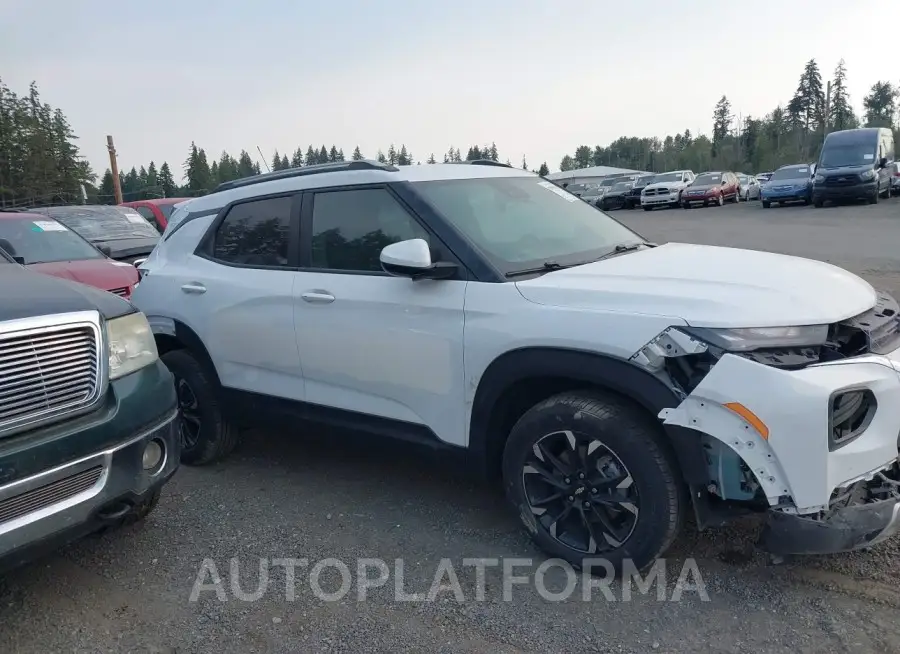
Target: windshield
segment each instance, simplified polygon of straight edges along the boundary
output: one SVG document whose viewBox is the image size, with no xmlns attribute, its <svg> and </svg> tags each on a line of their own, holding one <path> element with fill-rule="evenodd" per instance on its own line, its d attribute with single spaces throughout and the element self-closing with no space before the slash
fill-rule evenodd
<svg viewBox="0 0 900 654">
<path fill-rule="evenodd" d="M 566 188 L 569 192 L 574 193 L 583 193 L 587 188 L 587 184 L 569 184 Z"/>
<path fill-rule="evenodd" d="M 656 175 L 653 179 L 652 183 L 658 183 L 662 182 L 666 183 L 673 182 L 681 182 L 683 178 L 683 173 L 679 172 L 673 172 L 671 173 L 667 173 Z"/>
<path fill-rule="evenodd" d="M 737 175 L 737 177 L 740 183 L 744 184 L 749 182 L 749 178 L 745 175 Z"/>
<path fill-rule="evenodd" d="M 694 181 L 694 185 L 697 186 L 710 185 L 719 184 L 722 180 L 721 174 L 700 174 Z"/>
<path fill-rule="evenodd" d="M 849 144 L 836 144 L 826 145 L 822 152 L 819 163 L 819 167 L 832 168 L 850 166 L 859 166 L 874 163 L 874 149 L 871 143 L 857 143 Z"/>
<path fill-rule="evenodd" d="M 621 178 L 611 178 L 603 180 L 599 186 L 608 188 L 611 187 L 620 181 L 621 181 Z"/>
<path fill-rule="evenodd" d="M 620 182 L 613 185 L 612 191 L 624 191 L 629 189 L 633 186 L 631 182 Z"/>
<path fill-rule="evenodd" d="M 24 258 L 24 264 L 29 264 L 94 259 L 101 259 L 105 256 L 82 238 L 58 222 L 43 216 L 33 215 L 28 217 L 18 218 L 0 218 L 0 247 L 11 256 Z"/>
<path fill-rule="evenodd" d="M 647 176 L 640 177 L 635 181 L 634 186 L 636 188 L 641 188 L 651 183 L 656 177 L 651 175 Z"/>
<path fill-rule="evenodd" d="M 158 238 L 159 234 L 155 227 L 133 209 L 129 207 L 99 206 L 83 206 L 79 207 L 50 207 L 42 211 L 59 221 L 89 240 L 97 242 L 103 242 L 136 238 Z"/>
<path fill-rule="evenodd" d="M 808 166 L 804 166 L 802 167 L 795 167 L 779 169 L 769 179 L 770 181 L 790 179 L 798 179 L 805 180 L 810 177 L 810 170 Z"/>
<path fill-rule="evenodd" d="M 601 194 L 601 188 L 597 185 L 588 185 L 583 194 L 582 192 L 582 197 L 592 197 L 597 196 Z"/>
<path fill-rule="evenodd" d="M 413 183 L 417 190 L 428 202 L 504 272 L 525 269 L 550 260 L 564 266 L 592 260 L 607 253 L 619 244 L 643 241 L 641 237 L 600 211 L 550 183 L 533 177 L 497 177 L 491 178 L 420 182 Z"/>
</svg>

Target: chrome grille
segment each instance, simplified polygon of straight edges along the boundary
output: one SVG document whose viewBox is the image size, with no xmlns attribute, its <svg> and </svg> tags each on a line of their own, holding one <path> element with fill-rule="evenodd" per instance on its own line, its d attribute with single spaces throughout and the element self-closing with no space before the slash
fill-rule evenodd
<svg viewBox="0 0 900 654">
<path fill-rule="evenodd" d="M 98 326 L 83 321 L 66 323 L 60 316 L 60 324 L 43 326 L 0 333 L 0 433 L 36 421 L 90 405 L 100 395 L 101 379 L 100 339 Z M 0 323 L 0 331 L 10 326 Z"/>
<path fill-rule="evenodd" d="M 91 468 L 0 501 L 0 524 L 14 520 L 71 498 L 93 487 L 101 477 L 104 469 L 102 465 L 98 465 Z"/>
</svg>

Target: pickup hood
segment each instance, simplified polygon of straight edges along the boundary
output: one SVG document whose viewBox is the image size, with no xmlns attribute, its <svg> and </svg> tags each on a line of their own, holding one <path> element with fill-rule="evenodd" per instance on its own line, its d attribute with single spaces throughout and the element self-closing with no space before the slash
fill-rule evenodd
<svg viewBox="0 0 900 654">
<path fill-rule="evenodd" d="M 866 281 L 851 273 L 827 263 L 796 257 L 742 249 L 671 243 L 624 254 L 602 261 L 546 274 L 540 277 L 516 283 L 519 291 L 527 300 L 540 304 L 604 311 L 665 316 L 696 326 L 711 327 L 772 327 L 833 323 L 855 316 L 873 307 L 876 301 L 875 291 Z"/>
<path fill-rule="evenodd" d="M 140 280 L 137 271 L 133 265 L 114 261 L 110 259 L 95 259 L 32 264 L 27 266 L 32 270 L 46 274 L 76 281 L 107 291 L 127 287 L 131 287 Z"/>
<path fill-rule="evenodd" d="M 685 187 L 686 183 L 682 181 L 674 181 L 670 182 L 658 182 L 649 184 L 643 188 L 646 190 L 660 188 L 681 188 Z"/>
<path fill-rule="evenodd" d="M 95 310 L 108 319 L 132 313 L 136 310 L 129 302 L 117 296 L 83 284 L 38 273 L 17 264 L 7 264 L 0 262 L 0 288 L 4 289 L 0 306 L 0 322 L 10 320 L 60 313 Z"/>
</svg>

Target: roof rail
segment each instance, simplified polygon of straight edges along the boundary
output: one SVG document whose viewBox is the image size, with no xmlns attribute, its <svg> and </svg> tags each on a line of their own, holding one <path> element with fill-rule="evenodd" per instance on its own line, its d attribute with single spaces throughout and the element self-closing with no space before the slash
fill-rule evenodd
<svg viewBox="0 0 900 654">
<path fill-rule="evenodd" d="M 500 162 L 489 159 L 477 159 L 475 160 L 463 161 L 458 163 L 462 163 L 472 165 L 497 166 L 502 167 L 513 168 L 510 164 Z"/>
<path fill-rule="evenodd" d="M 370 160 L 355 160 L 357 161 L 333 162 L 270 172 L 225 182 L 217 186 L 213 191 L 214 193 L 271 181 L 330 172 L 361 170 L 379 170 L 387 172 L 397 172 L 399 169 L 392 165 Z"/>
</svg>

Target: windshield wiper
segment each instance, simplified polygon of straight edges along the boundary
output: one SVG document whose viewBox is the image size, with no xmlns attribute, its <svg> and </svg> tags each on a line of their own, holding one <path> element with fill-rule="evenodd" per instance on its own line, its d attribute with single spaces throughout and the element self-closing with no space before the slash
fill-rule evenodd
<svg viewBox="0 0 900 654">
<path fill-rule="evenodd" d="M 593 260 L 594 262 L 603 260 L 616 255 L 624 253 L 638 250 L 643 247 L 655 247 L 655 244 L 642 241 L 633 243 L 616 245 L 614 249 L 598 258 Z"/>
<path fill-rule="evenodd" d="M 538 267 L 531 268 L 508 272 L 504 275 L 508 278 L 533 274 L 538 274 L 560 270 L 571 267 L 567 265 L 562 265 L 554 261 L 545 261 Z"/>
</svg>

